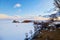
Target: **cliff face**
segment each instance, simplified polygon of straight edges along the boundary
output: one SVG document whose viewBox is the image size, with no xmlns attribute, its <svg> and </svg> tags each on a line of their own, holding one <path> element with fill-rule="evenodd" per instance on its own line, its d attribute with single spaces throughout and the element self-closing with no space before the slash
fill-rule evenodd
<svg viewBox="0 0 60 40">
<path fill-rule="evenodd" d="M 54 31 L 42 30 L 41 33 L 34 37 L 32 40 L 60 40 L 60 29 L 57 29 Z"/>
</svg>

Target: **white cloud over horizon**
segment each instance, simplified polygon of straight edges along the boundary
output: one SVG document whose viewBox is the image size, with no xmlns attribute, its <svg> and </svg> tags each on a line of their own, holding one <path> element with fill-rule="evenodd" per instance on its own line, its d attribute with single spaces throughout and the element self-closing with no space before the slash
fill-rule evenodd
<svg viewBox="0 0 60 40">
<path fill-rule="evenodd" d="M 21 20 L 19 19 L 26 20 L 49 20 L 49 18 L 47 18 L 40 16 L 22 16 L 16 15 L 10 16 L 6 14 L 0 14 L 0 19 L 8 19 L 15 20 L 13 19 Z M 60 20 L 60 17 L 58 17 L 58 20 Z"/>
<path fill-rule="evenodd" d="M 8 18 L 11 17 L 5 14 L 0 14 L 0 19 Z"/>
<path fill-rule="evenodd" d="M 37 16 L 20 16 L 18 15 L 10 16 L 6 14 L 0 14 L 0 19 L 13 19 L 11 20 L 15 19 L 19 19 L 28 20 L 47 20 L 48 18 L 41 17 Z"/>
<path fill-rule="evenodd" d="M 0 14 L 0 19 L 19 19 L 21 17 L 17 15 L 11 16 L 10 16 L 6 14 Z"/>
</svg>

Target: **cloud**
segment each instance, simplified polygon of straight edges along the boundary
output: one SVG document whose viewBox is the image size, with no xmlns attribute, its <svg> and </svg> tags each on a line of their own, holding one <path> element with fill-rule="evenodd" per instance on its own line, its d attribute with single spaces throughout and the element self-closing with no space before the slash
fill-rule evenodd
<svg viewBox="0 0 60 40">
<path fill-rule="evenodd" d="M 15 19 L 19 19 L 28 20 L 26 19 L 33 20 L 48 20 L 48 18 L 41 17 L 35 16 L 21 16 L 17 15 L 11 16 L 4 14 L 0 14 L 0 19 L 13 19 L 11 20 Z"/>
<path fill-rule="evenodd" d="M 19 13 L 23 12 L 21 11 L 23 10 L 19 9 L 14 13 L 18 15 L 19 15 Z"/>
<path fill-rule="evenodd" d="M 22 17 L 18 15 L 10 16 L 6 14 L 0 14 L 0 19 L 18 19 L 22 18 Z"/>
<path fill-rule="evenodd" d="M 49 20 L 49 18 L 47 18 L 40 16 L 42 17 L 36 16 L 38 17 L 34 17 L 34 20 Z"/>
<path fill-rule="evenodd" d="M 5 14 L 0 14 L 0 19 L 8 18 L 11 17 Z"/>
<path fill-rule="evenodd" d="M 14 8 L 18 8 L 22 6 L 20 5 L 22 4 L 18 3 L 14 5 Z"/>
<path fill-rule="evenodd" d="M 6 14 L 0 14 L 0 19 L 9 19 L 13 20 L 14 19 L 18 19 L 29 20 L 49 20 L 49 18 L 47 18 L 40 16 L 31 16 L 33 15 L 29 16 L 24 16 L 16 15 L 10 16 Z M 60 20 L 60 17 L 58 17 L 58 20 Z"/>
</svg>

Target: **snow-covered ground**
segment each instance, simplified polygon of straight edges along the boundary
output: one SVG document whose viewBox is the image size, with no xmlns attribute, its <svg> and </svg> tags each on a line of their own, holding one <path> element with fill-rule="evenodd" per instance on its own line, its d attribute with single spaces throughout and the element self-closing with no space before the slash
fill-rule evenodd
<svg viewBox="0 0 60 40">
<path fill-rule="evenodd" d="M 12 21 L 10 20 L 0 20 L 0 38 L 2 38 L 2 40 L 24 40 L 25 37 L 25 33 L 28 33 L 30 37 L 29 31 L 34 29 L 33 26 L 33 24 L 31 23 L 12 23 Z"/>
</svg>

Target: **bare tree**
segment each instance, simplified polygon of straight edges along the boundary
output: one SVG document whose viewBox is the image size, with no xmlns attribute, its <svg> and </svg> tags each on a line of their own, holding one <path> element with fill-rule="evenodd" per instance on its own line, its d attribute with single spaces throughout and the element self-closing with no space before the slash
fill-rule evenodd
<svg viewBox="0 0 60 40">
<path fill-rule="evenodd" d="M 55 15 L 57 14 L 54 14 L 50 15 L 51 20 L 55 21 L 54 20 L 54 19 L 57 20 L 59 18 Z"/>
<path fill-rule="evenodd" d="M 25 33 L 26 38 L 23 40 L 28 40 L 28 33 Z"/>
<path fill-rule="evenodd" d="M 29 33 L 32 35 L 33 32 L 32 31 L 31 29 Z"/>
<path fill-rule="evenodd" d="M 54 0 L 54 5 L 58 8 L 60 9 L 60 0 Z"/>
<path fill-rule="evenodd" d="M 26 38 L 28 38 L 28 33 L 24 34 L 26 35 Z"/>
</svg>

